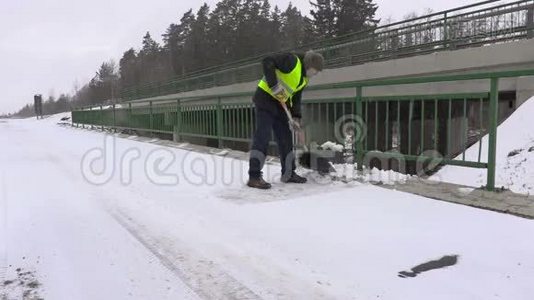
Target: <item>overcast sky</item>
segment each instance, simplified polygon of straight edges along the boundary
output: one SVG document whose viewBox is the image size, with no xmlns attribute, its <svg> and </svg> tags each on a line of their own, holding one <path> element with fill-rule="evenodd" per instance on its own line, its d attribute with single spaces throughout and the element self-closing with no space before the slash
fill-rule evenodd
<svg viewBox="0 0 534 300">
<path fill-rule="evenodd" d="M 0 113 L 14 112 L 27 103 L 33 103 L 33 94 L 40 93 L 46 97 L 52 92 L 56 97 L 61 93 L 72 93 L 75 81 L 81 86 L 93 77 L 101 63 L 113 59 L 118 63 L 124 51 L 132 47 L 139 49 L 143 34 L 149 31 L 156 40 L 161 41 L 161 35 L 170 23 L 176 23 L 190 7 L 196 11 L 204 1 L 213 7 L 217 0 L 197 1 L 165 0 L 0 0 Z M 374 0 L 379 5 L 378 18 L 391 17 L 396 20 L 413 11 L 422 12 L 427 8 L 437 11 L 451 8 L 478 1 L 452 0 L 439 1 L 433 0 Z M 293 0 L 292 2 L 304 13 L 309 14 L 309 0 Z M 271 4 L 285 9 L 290 1 L 282 0 L 270 0 Z"/>
</svg>

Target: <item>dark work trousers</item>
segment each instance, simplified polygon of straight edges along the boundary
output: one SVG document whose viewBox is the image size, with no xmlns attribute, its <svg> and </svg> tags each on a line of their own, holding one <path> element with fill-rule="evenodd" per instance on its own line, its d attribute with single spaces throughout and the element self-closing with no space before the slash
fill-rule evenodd
<svg viewBox="0 0 534 300">
<path fill-rule="evenodd" d="M 253 136 L 253 141 L 250 154 L 249 169 L 249 174 L 250 178 L 258 178 L 262 176 L 262 169 L 264 165 L 271 136 L 271 130 L 274 130 L 274 136 L 278 146 L 279 153 L 282 169 L 282 176 L 290 176 L 296 168 L 295 163 L 295 159 L 293 151 L 293 136 L 289 126 L 288 119 L 281 105 L 276 103 L 278 109 L 267 108 L 257 104 L 255 108 L 256 114 L 256 130 Z"/>
</svg>

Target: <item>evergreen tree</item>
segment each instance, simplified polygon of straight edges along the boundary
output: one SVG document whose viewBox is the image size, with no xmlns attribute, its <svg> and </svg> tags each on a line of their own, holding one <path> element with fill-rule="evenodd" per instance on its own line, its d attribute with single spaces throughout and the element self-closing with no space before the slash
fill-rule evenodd
<svg viewBox="0 0 534 300">
<path fill-rule="evenodd" d="M 262 34 L 258 31 L 259 27 L 258 24 L 261 17 L 260 14 L 260 4 L 258 0 L 242 0 L 237 12 L 237 21 L 238 19 L 236 38 L 236 43 L 234 48 L 235 58 L 238 59 L 254 55 L 257 51 L 258 45 L 261 39 Z"/>
<path fill-rule="evenodd" d="M 185 44 L 190 35 L 192 30 L 192 26 L 195 21 L 195 17 L 191 9 L 182 16 L 179 24 L 171 24 L 163 36 L 164 44 L 164 48 L 170 57 L 171 65 L 175 75 L 184 75 L 186 72 L 186 63 L 187 59 L 185 56 Z"/>
<path fill-rule="evenodd" d="M 316 0 L 316 2 L 309 1 L 313 8 L 310 12 L 312 19 L 314 34 L 317 38 L 321 38 L 321 39 L 334 37 L 335 35 L 336 26 L 335 25 L 336 17 L 332 7 L 332 0 Z"/>
<path fill-rule="evenodd" d="M 379 21 L 375 17 L 376 11 L 379 7 L 371 0 L 316 0 L 316 2 L 310 2 L 313 8 L 310 12 L 312 16 L 312 21 L 316 37 L 321 39 L 339 36 L 345 34 L 375 28 Z"/>
<path fill-rule="evenodd" d="M 313 42 L 317 42 L 319 38 L 317 33 L 315 29 L 314 22 L 313 20 L 306 16 L 304 18 L 304 26 L 303 31 L 304 29 L 304 35 L 303 44 L 306 45 L 312 44 Z M 310 49 L 306 49 L 304 50 L 308 50 Z"/>
<path fill-rule="evenodd" d="M 136 51 L 132 48 L 131 48 L 125 52 L 119 63 L 120 85 L 123 88 L 131 87 L 139 84 L 139 80 L 137 66 L 137 56 Z"/>
<path fill-rule="evenodd" d="M 54 113 L 55 99 L 56 98 L 52 95 L 50 95 L 47 100 L 43 102 L 42 107 L 43 116 L 44 115 L 49 115 Z"/>
<path fill-rule="evenodd" d="M 220 64 L 232 61 L 237 57 L 236 52 L 237 38 L 238 16 L 240 0 L 223 0 L 216 5 L 216 7 L 211 14 L 208 23 L 208 36 L 211 44 L 210 49 L 212 49 L 211 53 L 214 64 Z"/>
<path fill-rule="evenodd" d="M 100 96 L 103 101 L 108 100 L 113 100 L 116 96 L 116 89 L 118 76 L 116 73 L 116 66 L 113 60 L 108 62 L 104 62 L 97 73 L 98 87 L 98 92 Z"/>
<path fill-rule="evenodd" d="M 271 13 L 271 6 L 268 0 L 263 0 L 259 8 L 259 12 L 256 23 L 256 38 L 257 40 L 253 55 L 259 55 L 263 53 L 269 53 L 279 51 L 281 43 L 281 13 L 277 5 Z"/>
<path fill-rule="evenodd" d="M 150 82 L 154 77 L 155 70 L 157 57 L 159 52 L 159 46 L 155 40 L 154 41 L 148 31 L 143 38 L 142 43 L 142 47 L 138 55 L 138 68 L 144 71 L 140 73 L 141 77 L 141 82 L 144 83 Z"/>
<path fill-rule="evenodd" d="M 98 72 L 97 70 L 97 76 L 99 81 L 102 82 L 108 82 L 114 80 L 116 77 L 115 69 L 116 69 L 115 63 L 112 61 L 108 61 L 110 62 L 104 62 L 100 67 Z"/>
<path fill-rule="evenodd" d="M 378 7 L 372 0 L 332 0 L 332 7 L 335 17 L 335 34 L 338 36 L 350 33 L 371 29 L 375 27 L 380 21 L 374 18 Z"/>
<path fill-rule="evenodd" d="M 53 111 L 54 114 L 67 111 L 71 108 L 70 107 L 69 102 L 71 101 L 70 96 L 67 94 L 61 94 L 55 103 L 55 105 L 53 109 L 54 113 Z"/>
<path fill-rule="evenodd" d="M 284 13 L 282 13 L 281 18 L 282 18 L 281 31 L 282 40 L 281 47 L 283 49 L 291 49 L 300 47 L 305 42 L 306 28 L 306 21 L 299 10 L 290 3 Z"/>
<path fill-rule="evenodd" d="M 209 6 L 205 3 L 198 11 L 195 19 L 191 19 L 190 31 L 185 41 L 183 57 L 185 61 L 185 70 L 189 72 L 209 66 L 207 60 L 209 59 L 210 53 L 207 31 L 209 16 Z"/>
<path fill-rule="evenodd" d="M 138 57 L 138 63 L 137 67 L 141 69 L 139 73 L 142 83 L 147 83 L 165 80 L 168 79 L 172 72 L 169 63 L 168 54 L 151 36 L 149 32 L 147 32 L 142 41 L 142 48 L 139 52 Z"/>
</svg>

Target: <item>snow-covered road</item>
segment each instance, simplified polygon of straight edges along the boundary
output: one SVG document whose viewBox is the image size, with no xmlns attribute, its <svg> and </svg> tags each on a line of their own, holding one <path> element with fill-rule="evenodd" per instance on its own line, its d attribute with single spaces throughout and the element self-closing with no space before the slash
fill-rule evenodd
<svg viewBox="0 0 534 300">
<path fill-rule="evenodd" d="M 251 190 L 243 187 L 246 166 L 244 162 L 119 138 L 106 138 L 102 133 L 56 126 L 58 116 L 43 120 L 9 120 L 0 124 L 0 298 L 16 299 L 29 288 L 17 282 L 3 283 L 21 277 L 21 271 L 31 272 L 40 285 L 32 290 L 45 299 L 398 299 L 531 299 L 534 295 L 534 221 L 437 201 L 369 185 L 336 183 L 287 186 L 277 183 L 270 192 Z M 459 255 L 457 265 L 422 273 L 414 278 L 400 278 L 397 273 L 446 255 Z M 276 177 L 277 166 L 268 166 L 268 175 Z"/>
</svg>

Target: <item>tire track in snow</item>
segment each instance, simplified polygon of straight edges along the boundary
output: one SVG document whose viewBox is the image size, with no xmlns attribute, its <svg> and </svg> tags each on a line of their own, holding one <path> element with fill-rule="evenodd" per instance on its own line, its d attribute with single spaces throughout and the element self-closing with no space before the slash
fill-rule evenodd
<svg viewBox="0 0 534 300">
<path fill-rule="evenodd" d="M 157 240 L 149 236 L 145 232 L 142 225 L 138 224 L 126 215 L 118 210 L 108 210 L 111 216 L 133 236 L 138 241 L 154 255 L 162 264 L 179 278 L 201 298 L 206 299 L 234 299 L 238 300 L 253 299 L 261 299 L 261 297 L 223 270 L 213 262 L 209 260 L 194 254 L 194 251 L 187 251 L 186 247 L 165 247 L 165 240 Z"/>
</svg>

